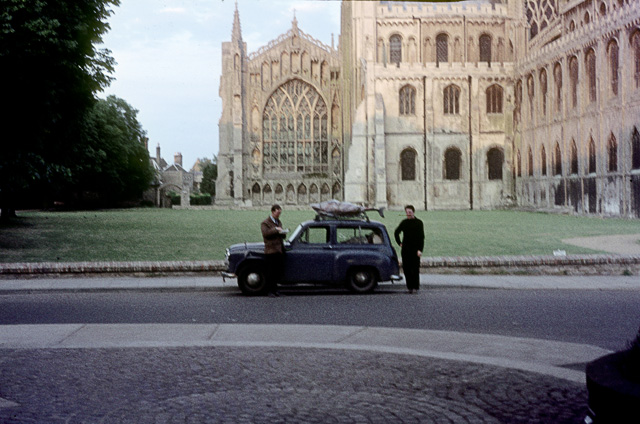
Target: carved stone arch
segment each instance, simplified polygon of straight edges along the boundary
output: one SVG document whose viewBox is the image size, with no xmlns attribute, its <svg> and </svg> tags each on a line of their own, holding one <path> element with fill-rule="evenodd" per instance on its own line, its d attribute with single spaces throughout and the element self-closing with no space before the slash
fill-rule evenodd
<svg viewBox="0 0 640 424">
<path fill-rule="evenodd" d="M 331 194 L 333 199 L 341 200 L 342 198 L 342 188 L 339 182 L 335 182 L 332 187 Z"/>
<path fill-rule="evenodd" d="M 385 43 L 384 38 L 380 37 L 379 37 L 377 41 L 376 52 L 376 62 L 386 64 L 387 62 L 387 57 L 385 47 Z"/>
<path fill-rule="evenodd" d="M 263 200 L 264 204 L 269 205 L 275 203 L 274 200 L 274 194 L 271 188 L 270 184 L 267 183 L 263 188 Z"/>
<path fill-rule="evenodd" d="M 292 184 L 288 184 L 286 190 L 286 203 L 289 204 L 294 204 L 296 199 L 295 198 L 295 190 Z"/>
<path fill-rule="evenodd" d="M 434 61 L 433 54 L 433 50 L 432 41 L 430 37 L 425 37 L 423 43 L 423 63 L 433 62 Z"/>
<path fill-rule="evenodd" d="M 256 182 L 252 187 L 251 192 L 251 198 L 253 206 L 258 206 L 262 204 L 261 191 L 260 185 Z"/>
<path fill-rule="evenodd" d="M 411 36 L 408 40 L 407 47 L 407 62 L 412 63 L 416 63 L 418 60 L 418 56 L 417 52 L 418 46 L 415 37 Z"/>
<path fill-rule="evenodd" d="M 575 139 L 571 139 L 570 150 L 570 172 L 568 172 L 572 175 L 576 175 L 579 173 L 578 150 L 577 145 Z"/>
<path fill-rule="evenodd" d="M 543 145 L 542 143 L 540 153 L 541 169 L 541 173 L 542 177 L 547 175 L 547 158 L 546 149 L 544 143 Z"/>
<path fill-rule="evenodd" d="M 268 62 L 264 61 L 261 66 L 261 86 L 262 90 L 267 90 L 271 85 L 271 75 L 270 66 Z"/>
<path fill-rule="evenodd" d="M 324 88 L 328 84 L 330 76 L 329 66 L 327 62 L 328 61 L 323 60 L 321 63 L 320 68 L 320 76 L 321 86 Z"/>
<path fill-rule="evenodd" d="M 309 203 L 315 203 L 320 201 L 319 191 L 318 186 L 314 183 L 312 183 L 309 189 Z"/>
<path fill-rule="evenodd" d="M 560 144 L 557 140 L 554 147 L 553 162 L 553 171 L 554 175 L 559 176 L 563 175 L 562 174 L 562 151 L 560 145 Z"/>
<path fill-rule="evenodd" d="M 275 190 L 275 202 L 278 203 L 282 203 L 285 199 L 285 195 L 283 187 L 281 184 L 277 184 Z"/>
<path fill-rule="evenodd" d="M 462 42 L 460 37 L 455 37 L 453 45 L 453 61 L 458 62 L 464 62 L 464 55 L 462 47 Z"/>
<path fill-rule="evenodd" d="M 306 204 L 308 203 L 307 198 L 308 200 L 307 193 L 307 189 L 306 184 L 302 183 L 298 186 L 297 193 L 297 204 L 302 205 L 302 204 Z"/>
<path fill-rule="evenodd" d="M 254 133 L 258 133 L 260 132 L 261 124 L 260 113 L 257 105 L 252 106 L 251 117 L 251 129 Z"/>
<path fill-rule="evenodd" d="M 288 53 L 286 50 L 281 52 L 280 65 L 280 75 L 284 77 L 286 77 L 290 72 L 290 62 L 291 60 L 289 52 Z"/>
<path fill-rule="evenodd" d="M 617 38 L 613 37 L 609 40 L 607 47 L 608 71 L 608 78 L 610 89 L 610 91 L 613 96 L 617 96 L 619 91 L 619 75 L 620 71 L 619 54 L 619 44 Z"/>
<path fill-rule="evenodd" d="M 331 196 L 331 190 L 328 184 L 324 183 L 321 188 L 320 191 L 320 200 L 323 201 L 330 200 Z"/>
<path fill-rule="evenodd" d="M 306 50 L 302 52 L 301 59 L 301 69 L 303 76 L 309 77 L 310 76 L 311 66 L 311 61 L 309 53 Z"/>
<path fill-rule="evenodd" d="M 291 67 L 291 72 L 294 76 L 295 75 L 299 74 L 301 69 L 301 59 L 300 55 L 298 51 L 292 51 L 290 55 Z"/>
<path fill-rule="evenodd" d="M 607 168 L 608 172 L 618 172 L 618 143 L 615 136 L 612 131 L 609 137 L 607 143 Z"/>
<path fill-rule="evenodd" d="M 631 169 L 635 170 L 640 169 L 640 133 L 637 128 L 634 126 L 631 137 L 630 141 L 631 145 L 630 147 L 631 155 Z"/>
</svg>

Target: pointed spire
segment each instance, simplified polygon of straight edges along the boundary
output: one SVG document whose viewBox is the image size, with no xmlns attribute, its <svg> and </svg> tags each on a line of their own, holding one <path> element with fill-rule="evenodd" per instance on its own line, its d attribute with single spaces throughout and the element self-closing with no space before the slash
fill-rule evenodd
<svg viewBox="0 0 640 424">
<path fill-rule="evenodd" d="M 238 8 L 238 4 L 236 0 L 235 5 L 234 20 L 232 30 L 232 39 L 235 41 L 242 42 L 241 28 L 239 15 Z"/>
<path fill-rule="evenodd" d="M 298 23 L 295 12 L 296 12 L 294 8 L 293 11 L 293 13 L 292 28 L 294 32 L 298 32 Z"/>
</svg>

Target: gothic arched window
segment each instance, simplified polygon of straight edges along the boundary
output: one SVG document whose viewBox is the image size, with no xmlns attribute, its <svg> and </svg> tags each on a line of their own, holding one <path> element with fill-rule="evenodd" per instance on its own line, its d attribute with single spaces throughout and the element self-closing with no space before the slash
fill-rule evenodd
<svg viewBox="0 0 640 424">
<path fill-rule="evenodd" d="M 480 35 L 479 42 L 480 57 L 479 60 L 481 62 L 486 62 L 491 63 L 492 47 L 492 41 L 491 37 L 487 34 Z"/>
<path fill-rule="evenodd" d="M 436 38 L 436 60 L 437 64 L 442 63 L 448 63 L 448 38 L 449 38 L 447 34 L 441 33 Z"/>
<path fill-rule="evenodd" d="M 400 158 L 401 174 L 401 179 L 404 181 L 411 181 L 416 179 L 416 153 L 413 149 L 407 148 L 401 152 Z"/>
<path fill-rule="evenodd" d="M 522 165 L 521 154 L 520 149 L 517 150 L 516 163 L 516 167 L 517 177 L 521 177 L 522 175 Z"/>
<path fill-rule="evenodd" d="M 400 115 L 415 115 L 415 105 L 416 89 L 410 85 L 406 85 L 400 89 L 399 96 L 399 111 Z"/>
<path fill-rule="evenodd" d="M 596 72 L 596 56 L 594 50 L 590 49 L 587 53 L 586 58 L 587 80 L 589 91 L 589 101 L 594 103 L 597 99 Z"/>
<path fill-rule="evenodd" d="M 503 90 L 501 86 L 495 84 L 486 89 L 486 113 L 502 113 L 503 107 Z"/>
<path fill-rule="evenodd" d="M 543 144 L 541 147 L 541 154 L 540 152 L 541 160 L 541 175 L 546 177 L 547 173 L 547 169 L 546 150 Z"/>
<path fill-rule="evenodd" d="M 328 116 L 326 104 L 317 91 L 310 85 L 298 79 L 294 79 L 280 86 L 271 96 L 268 100 L 263 113 L 263 162 L 264 172 L 328 172 Z"/>
<path fill-rule="evenodd" d="M 444 88 L 443 95 L 444 114 L 459 114 L 459 104 L 460 88 L 455 85 L 450 85 Z"/>
<path fill-rule="evenodd" d="M 534 173 L 533 166 L 533 153 L 531 147 L 529 147 L 528 152 L 528 174 L 529 176 L 533 176 L 533 171 Z"/>
<path fill-rule="evenodd" d="M 556 142 L 554 152 L 554 175 L 562 175 L 562 157 L 561 150 L 560 146 L 558 142 Z"/>
<path fill-rule="evenodd" d="M 640 169 L 640 134 L 635 127 L 631 139 L 632 163 L 632 169 Z"/>
<path fill-rule="evenodd" d="M 545 69 L 541 69 L 539 79 L 540 79 L 541 101 L 541 109 L 542 115 L 546 117 L 547 111 L 547 93 L 548 89 L 547 84 L 547 74 Z"/>
<path fill-rule="evenodd" d="M 454 147 L 450 147 L 445 151 L 444 160 L 444 179 L 449 180 L 460 180 L 461 159 L 462 155 L 459 149 Z"/>
<path fill-rule="evenodd" d="M 589 173 L 596 173 L 596 152 L 595 143 L 593 139 L 594 138 L 590 138 L 588 149 L 589 161 Z"/>
<path fill-rule="evenodd" d="M 571 107 L 576 109 L 578 102 L 578 83 L 579 73 L 578 62 L 577 57 L 573 56 L 569 62 L 570 83 L 571 93 Z"/>
<path fill-rule="evenodd" d="M 402 60 L 402 40 L 400 35 L 395 34 L 391 36 L 389 40 L 390 58 L 390 63 L 394 63 L 399 65 Z"/>
<path fill-rule="evenodd" d="M 609 44 L 608 48 L 609 70 L 609 77 L 611 92 L 614 96 L 618 96 L 618 83 L 619 61 L 619 51 L 617 42 L 613 39 Z"/>
<path fill-rule="evenodd" d="M 490 149 L 487 153 L 488 175 L 489 180 L 502 180 L 503 176 L 502 167 L 503 169 L 504 155 L 502 149 L 495 147 Z"/>
<path fill-rule="evenodd" d="M 636 31 L 632 37 L 632 46 L 634 61 L 634 71 L 635 87 L 640 89 L 640 31 Z"/>
<path fill-rule="evenodd" d="M 575 140 L 572 140 L 571 144 L 570 167 L 570 172 L 573 176 L 578 174 L 578 153 L 577 146 Z"/>
<path fill-rule="evenodd" d="M 555 92 L 555 97 L 556 112 L 561 114 L 562 110 L 562 68 L 559 62 L 555 64 L 554 70 Z"/>
<path fill-rule="evenodd" d="M 617 147 L 617 142 L 615 136 L 611 134 L 607 144 L 608 160 L 608 172 L 618 172 Z"/>
</svg>

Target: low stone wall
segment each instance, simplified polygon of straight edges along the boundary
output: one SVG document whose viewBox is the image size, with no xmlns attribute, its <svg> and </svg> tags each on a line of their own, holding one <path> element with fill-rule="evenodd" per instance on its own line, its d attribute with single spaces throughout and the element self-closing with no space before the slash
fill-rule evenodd
<svg viewBox="0 0 640 424">
<path fill-rule="evenodd" d="M 421 272 L 436 274 L 451 273 L 468 274 L 577 275 L 640 275 L 640 255 L 569 255 L 565 256 L 513 256 L 491 257 L 424 257 L 421 262 Z M 142 261 L 138 262 L 54 262 L 32 263 L 0 263 L 0 277 L 13 278 L 21 276 L 84 275 L 152 275 L 175 274 L 201 274 L 218 275 L 226 269 L 223 261 L 173 261 L 163 262 Z"/>
</svg>

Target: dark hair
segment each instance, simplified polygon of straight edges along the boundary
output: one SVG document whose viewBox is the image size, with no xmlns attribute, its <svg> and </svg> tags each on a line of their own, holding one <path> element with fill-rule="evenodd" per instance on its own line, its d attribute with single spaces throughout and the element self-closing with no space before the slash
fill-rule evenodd
<svg viewBox="0 0 640 424">
<path fill-rule="evenodd" d="M 280 205 L 276 204 L 274 204 L 271 208 L 271 212 L 273 212 L 277 210 L 281 210 L 282 209 Z"/>
<path fill-rule="evenodd" d="M 407 209 L 413 210 L 411 211 L 415 212 L 415 209 L 413 205 L 407 205 L 403 208 L 406 210 Z"/>
</svg>

